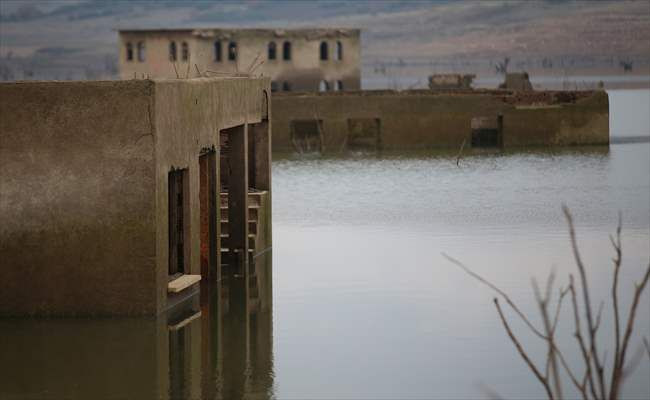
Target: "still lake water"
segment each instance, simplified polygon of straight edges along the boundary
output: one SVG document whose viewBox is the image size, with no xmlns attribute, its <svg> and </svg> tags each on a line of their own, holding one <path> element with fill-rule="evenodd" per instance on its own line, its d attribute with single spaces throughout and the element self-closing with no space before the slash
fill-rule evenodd
<svg viewBox="0 0 650 400">
<path fill-rule="evenodd" d="M 466 152 L 457 167 L 454 152 L 429 152 L 313 158 L 273 155 L 273 276 L 259 272 L 259 300 L 251 300 L 250 289 L 228 279 L 218 288 L 211 288 L 200 317 L 181 328 L 160 319 L 74 320 L 0 320 L 0 398 L 265 398 L 292 399 L 315 398 L 486 398 L 486 387 L 508 398 L 540 398 L 545 394 L 507 339 L 492 303 L 493 293 L 443 258 L 442 251 L 462 261 L 507 291 L 535 321 L 539 322 L 530 283 L 532 277 L 542 280 L 554 269 L 559 284 L 568 283 L 567 274 L 576 272 L 560 206 L 565 203 L 574 213 L 580 248 L 588 266 L 594 302 L 609 299 L 613 253 L 607 236 L 615 230 L 619 209 L 623 214 L 623 263 L 620 286 L 622 304 L 630 304 L 632 282 L 639 278 L 650 257 L 650 142 L 597 147 L 495 152 Z M 650 91 L 611 91 L 611 136 L 650 135 Z M 650 398 L 650 365 L 644 359 L 623 390 L 626 398 Z M 570 309 L 566 306 L 560 320 L 559 342 L 571 364 L 578 368 L 579 358 L 574 345 Z M 544 358 L 544 347 L 507 311 L 514 329 L 537 362 Z M 637 349 L 639 335 L 650 336 L 650 299 L 647 292 L 640 307 L 632 351 Z M 611 308 L 605 307 L 601 343 L 611 342 Z M 271 255 L 257 263 L 258 271 L 268 271 Z"/>
</svg>

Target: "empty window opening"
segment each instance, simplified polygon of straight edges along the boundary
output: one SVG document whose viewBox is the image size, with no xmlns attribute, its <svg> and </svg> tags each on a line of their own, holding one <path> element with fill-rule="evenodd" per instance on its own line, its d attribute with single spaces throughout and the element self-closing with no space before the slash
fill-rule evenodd
<svg viewBox="0 0 650 400">
<path fill-rule="evenodd" d="M 235 42 L 230 42 L 228 46 L 228 59 L 231 61 L 235 61 L 237 58 L 237 43 Z"/>
<path fill-rule="evenodd" d="M 217 269 L 217 253 L 218 249 L 217 244 L 217 189 L 216 152 L 212 149 L 199 156 L 199 178 L 200 184 L 199 188 L 200 234 L 200 243 L 201 275 L 203 279 L 209 279 L 218 276 Z"/>
<path fill-rule="evenodd" d="M 177 61 L 177 48 L 176 43 L 175 41 L 171 41 L 169 45 L 169 57 L 170 61 L 174 62 Z"/>
<path fill-rule="evenodd" d="M 502 135 L 503 117 L 500 115 L 496 117 L 474 117 L 471 121 L 471 143 L 472 147 L 498 147 L 502 145 Z"/>
<path fill-rule="evenodd" d="M 214 61 L 219 62 L 223 61 L 222 60 L 222 45 L 220 41 L 215 41 L 214 44 Z"/>
<path fill-rule="evenodd" d="M 328 43 L 324 41 L 325 42 L 321 42 L 320 47 L 320 60 L 328 60 Z"/>
<path fill-rule="evenodd" d="M 273 92 L 277 92 L 278 90 L 278 83 L 276 81 L 272 81 L 270 87 L 271 85 L 271 91 Z"/>
<path fill-rule="evenodd" d="M 337 80 L 335 81 L 334 82 L 334 91 L 339 91 L 343 90 L 343 84 L 341 80 Z"/>
<path fill-rule="evenodd" d="M 326 92 L 330 90 L 330 86 L 328 82 L 325 80 L 321 80 L 319 84 L 319 91 L 322 92 Z"/>
<path fill-rule="evenodd" d="M 188 222 L 187 213 L 189 200 L 187 196 L 188 192 L 187 187 L 188 183 L 186 177 L 187 169 L 170 171 L 168 175 L 168 214 L 169 256 L 168 273 L 171 278 L 186 273 L 186 254 L 187 248 L 186 243 L 186 239 L 188 231 L 186 224 Z"/>
<path fill-rule="evenodd" d="M 376 151 L 381 149 L 381 120 L 378 118 L 356 118 L 347 120 L 348 127 L 347 146 L 349 150 Z"/>
<path fill-rule="evenodd" d="M 276 60 L 276 43 L 274 42 L 270 42 L 268 45 L 268 59 L 271 60 Z"/>
<path fill-rule="evenodd" d="M 322 152 L 323 146 L 323 120 L 310 119 L 308 120 L 292 120 L 290 123 L 290 132 L 291 140 L 295 150 L 299 153 Z"/>
<path fill-rule="evenodd" d="M 282 85 L 282 90 L 285 91 L 291 91 L 292 89 L 290 82 L 286 81 L 284 81 Z"/>
<path fill-rule="evenodd" d="M 145 43 L 141 41 L 137 43 L 137 53 L 138 61 L 140 62 L 144 62 L 145 60 L 145 50 L 146 52 Z"/>
<path fill-rule="evenodd" d="M 188 61 L 190 56 L 189 47 L 187 43 L 188 42 L 182 42 L 181 49 L 182 57 L 182 61 Z"/>
<path fill-rule="evenodd" d="M 291 43 L 287 41 L 286 40 L 283 44 L 283 60 L 287 60 L 285 61 L 291 60 Z"/>
<path fill-rule="evenodd" d="M 341 42 L 339 41 L 336 42 L 336 47 L 335 60 L 337 60 L 339 61 L 343 59 L 343 46 Z"/>
<path fill-rule="evenodd" d="M 126 57 L 127 61 L 133 61 L 133 46 L 131 42 L 128 42 L 126 45 Z"/>
</svg>

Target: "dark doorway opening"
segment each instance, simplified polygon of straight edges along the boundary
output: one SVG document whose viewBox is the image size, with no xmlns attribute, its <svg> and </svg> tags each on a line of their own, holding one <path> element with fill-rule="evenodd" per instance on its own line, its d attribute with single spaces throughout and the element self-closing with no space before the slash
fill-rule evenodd
<svg viewBox="0 0 650 400">
<path fill-rule="evenodd" d="M 347 120 L 348 126 L 347 146 L 349 150 L 358 151 L 377 151 L 381 150 L 381 120 L 378 118 L 355 118 Z"/>
<path fill-rule="evenodd" d="M 239 274 L 244 272 L 242 268 L 247 264 L 248 242 L 248 134 L 245 125 L 241 125 L 220 131 L 220 144 L 221 148 L 220 161 L 220 167 L 221 185 L 220 189 L 221 235 L 222 239 L 221 248 L 223 262 L 232 270 L 231 266 L 236 266 L 235 271 Z"/>
<path fill-rule="evenodd" d="M 492 117 L 476 117 L 471 119 L 471 147 L 502 147 L 503 116 L 499 114 L 496 118 Z"/>
<path fill-rule="evenodd" d="M 186 226 L 188 219 L 188 187 L 187 169 L 171 170 L 168 175 L 168 203 L 169 257 L 168 272 L 170 279 L 186 273 L 186 263 L 187 255 L 186 236 L 189 231 Z"/>
<path fill-rule="evenodd" d="M 218 276 L 217 270 L 219 264 L 218 260 L 217 221 L 217 159 L 215 150 L 209 150 L 200 155 L 199 160 L 199 166 L 200 184 L 199 191 L 200 213 L 200 245 L 201 273 L 202 279 L 210 279 Z"/>
<path fill-rule="evenodd" d="M 324 139 L 323 136 L 323 120 L 319 119 L 311 119 L 307 120 L 294 120 L 290 121 L 290 131 L 291 139 L 295 149 L 299 153 L 322 152 Z"/>
</svg>

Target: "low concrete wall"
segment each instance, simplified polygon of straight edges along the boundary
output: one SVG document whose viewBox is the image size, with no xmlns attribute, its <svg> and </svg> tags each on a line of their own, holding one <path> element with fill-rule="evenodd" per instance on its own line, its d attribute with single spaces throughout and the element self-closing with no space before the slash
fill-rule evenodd
<svg viewBox="0 0 650 400">
<path fill-rule="evenodd" d="M 515 92 L 502 90 L 472 91 L 428 91 L 420 90 L 402 92 L 388 91 L 365 91 L 346 93 L 314 93 L 272 94 L 274 132 L 273 149 L 277 151 L 296 150 L 296 136 L 292 137 L 292 121 L 319 120 L 323 123 L 312 125 L 320 128 L 314 129 L 313 140 L 322 142 L 323 151 L 339 151 L 348 147 L 349 137 L 356 134 L 351 127 L 358 126 L 357 121 L 378 120 L 380 135 L 379 142 L 382 149 L 405 149 L 459 147 L 463 141 L 471 142 L 471 120 L 476 117 L 497 118 L 498 114 L 503 116 L 502 146 L 551 146 L 609 144 L 609 129 L 608 98 L 606 92 Z M 304 139 L 305 132 L 301 132 L 300 140 Z"/>
</svg>

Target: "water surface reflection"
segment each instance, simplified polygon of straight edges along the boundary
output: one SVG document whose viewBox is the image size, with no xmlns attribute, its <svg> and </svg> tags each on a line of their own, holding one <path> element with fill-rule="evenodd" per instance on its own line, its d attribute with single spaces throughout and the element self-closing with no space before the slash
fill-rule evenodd
<svg viewBox="0 0 650 400">
<path fill-rule="evenodd" d="M 201 295 L 157 318 L 83 319 L 0 319 L 0 399 L 100 399 L 104 398 L 165 399 L 230 399 L 246 397 L 265 399 L 274 395 L 271 252 L 257 258 L 247 277 L 226 276 L 220 282 L 202 287 Z"/>
</svg>

